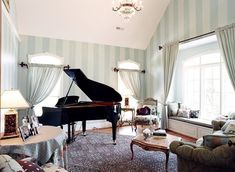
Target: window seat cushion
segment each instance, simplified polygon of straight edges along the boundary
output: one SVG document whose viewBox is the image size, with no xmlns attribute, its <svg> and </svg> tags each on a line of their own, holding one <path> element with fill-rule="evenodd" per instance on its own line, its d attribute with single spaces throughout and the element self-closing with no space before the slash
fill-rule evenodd
<svg viewBox="0 0 235 172">
<path fill-rule="evenodd" d="M 201 126 L 205 127 L 212 128 L 212 126 L 211 121 L 201 119 L 197 118 L 187 118 L 175 116 L 170 116 L 169 119 L 172 119 L 188 123 Z"/>
</svg>

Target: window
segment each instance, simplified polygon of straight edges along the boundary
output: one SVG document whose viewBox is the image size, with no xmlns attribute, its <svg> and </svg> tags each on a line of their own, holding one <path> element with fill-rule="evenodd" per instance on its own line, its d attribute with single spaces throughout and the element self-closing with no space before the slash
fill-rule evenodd
<svg viewBox="0 0 235 172">
<path fill-rule="evenodd" d="M 124 107 L 126 103 L 125 101 L 128 100 L 128 106 L 132 107 L 136 107 L 137 101 L 132 95 L 133 95 L 132 91 L 127 88 L 124 82 L 123 82 L 121 77 L 119 73 L 118 74 L 118 90 L 120 94 L 121 94 L 123 98 L 122 105 Z M 126 60 L 118 63 L 118 68 L 126 70 L 124 69 L 131 70 L 129 69 L 136 70 L 140 70 L 140 65 L 137 63 L 133 61 L 129 60 Z M 132 113 L 130 110 L 129 112 L 125 112 L 125 114 L 126 115 L 122 116 L 122 120 L 126 121 L 127 119 L 128 121 L 132 119 Z"/>
<path fill-rule="evenodd" d="M 234 106 L 232 103 L 235 98 L 235 94 L 227 72 L 224 61 L 220 53 L 216 38 L 215 36 L 207 37 L 207 41 L 204 42 L 200 40 L 200 44 L 195 44 L 186 48 L 184 47 L 180 47 L 178 62 L 176 72 L 175 80 L 182 81 L 182 82 L 177 84 L 176 91 L 178 91 L 180 96 L 177 99 L 180 97 L 183 104 L 192 109 L 200 109 L 200 118 L 210 120 L 215 118 L 220 115 L 226 115 L 231 111 L 235 110 Z M 206 40 L 205 38 L 202 39 Z"/>
<path fill-rule="evenodd" d="M 129 99 L 129 104 L 131 107 L 135 107 L 136 106 L 136 102 L 137 100 L 132 97 L 131 94 L 132 94 L 130 90 L 126 88 L 126 87 L 121 78 L 119 74 L 118 75 L 118 90 L 120 94 L 124 97 L 128 97 Z M 140 65 L 137 63 L 133 61 L 129 60 L 124 60 L 126 61 L 119 62 L 118 67 L 120 69 L 127 69 L 140 70 Z M 124 106 L 124 101 L 123 99 L 122 106 Z"/>
<path fill-rule="evenodd" d="M 45 106 L 55 106 L 61 94 L 61 90 L 62 86 L 61 78 L 60 78 L 52 92 L 47 98 L 40 103 L 35 106 L 34 109 L 35 113 L 37 116 L 41 116 L 42 114 L 42 107 Z M 46 53 L 42 54 L 38 54 L 29 56 L 29 63 L 44 64 L 58 65 L 62 65 L 63 63 L 63 58 L 53 55 Z"/>
</svg>

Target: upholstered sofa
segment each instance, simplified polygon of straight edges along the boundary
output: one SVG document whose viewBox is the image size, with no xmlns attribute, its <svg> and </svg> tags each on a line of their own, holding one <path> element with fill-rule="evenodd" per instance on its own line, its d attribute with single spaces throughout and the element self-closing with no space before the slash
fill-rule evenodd
<svg viewBox="0 0 235 172">
<path fill-rule="evenodd" d="M 3 172 L 34 172 L 68 172 L 65 169 L 51 163 L 48 163 L 40 167 L 35 161 L 34 159 L 30 157 L 18 160 L 13 159 L 11 156 L 3 154 L 1 154 L 0 157 L 0 171 Z"/>
<path fill-rule="evenodd" d="M 235 137 L 234 133 L 232 134 L 224 134 L 225 125 L 225 121 L 212 121 L 213 130 L 213 134 L 204 136 L 198 140 L 195 144 L 187 142 L 179 141 L 173 141 L 170 145 L 170 152 L 177 154 L 178 168 L 178 172 L 200 172 L 204 171 L 209 172 L 211 171 L 216 172 L 224 172 L 235 171 L 235 146 L 228 143 L 229 141 L 235 143 Z"/>
</svg>

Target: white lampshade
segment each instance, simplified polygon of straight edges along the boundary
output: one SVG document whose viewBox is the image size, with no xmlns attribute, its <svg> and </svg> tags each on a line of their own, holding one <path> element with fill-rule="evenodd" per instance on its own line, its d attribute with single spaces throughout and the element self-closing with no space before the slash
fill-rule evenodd
<svg viewBox="0 0 235 172">
<path fill-rule="evenodd" d="M 28 108 L 30 107 L 28 103 L 24 98 L 20 92 L 19 90 L 6 90 L 2 93 L 1 97 L 1 101 L 0 106 L 1 104 L 1 109 L 21 109 Z"/>
</svg>

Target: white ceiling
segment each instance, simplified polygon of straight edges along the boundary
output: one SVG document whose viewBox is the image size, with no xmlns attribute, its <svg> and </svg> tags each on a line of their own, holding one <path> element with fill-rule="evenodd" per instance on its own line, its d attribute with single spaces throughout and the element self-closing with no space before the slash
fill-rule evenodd
<svg viewBox="0 0 235 172">
<path fill-rule="evenodd" d="M 170 1 L 171 0 L 143 0 L 143 4 L 144 8 L 138 12 L 127 22 L 120 16 L 116 12 L 112 11 L 112 0 L 16 0 L 16 14 L 19 34 L 30 35 L 77 41 L 125 47 L 140 49 L 146 49 L 153 34 Z M 117 30 L 116 27 L 124 28 L 124 30 Z"/>
</svg>

